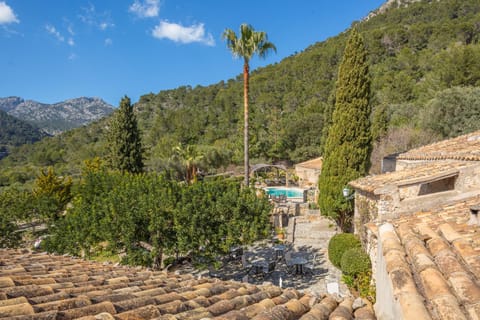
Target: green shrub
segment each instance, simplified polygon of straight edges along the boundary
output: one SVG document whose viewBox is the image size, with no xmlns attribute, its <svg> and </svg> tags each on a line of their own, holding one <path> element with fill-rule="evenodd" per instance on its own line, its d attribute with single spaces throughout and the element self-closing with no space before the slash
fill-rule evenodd
<svg viewBox="0 0 480 320">
<path fill-rule="evenodd" d="M 356 247 L 358 248 L 353 248 L 346 250 L 342 256 L 341 261 L 341 269 L 343 273 L 348 275 L 355 276 L 359 274 L 368 272 L 371 268 L 371 263 L 370 259 L 368 255 L 361 247 Z"/>
<path fill-rule="evenodd" d="M 375 304 L 376 300 L 376 290 L 375 285 L 372 285 L 371 281 L 372 283 L 371 271 L 367 272 L 358 274 L 355 279 L 355 283 L 356 289 L 361 297 L 363 297 L 367 299 L 373 304 Z"/>
<path fill-rule="evenodd" d="M 341 268 L 341 260 L 343 255 L 346 250 L 353 248 L 357 248 L 361 247 L 360 242 L 357 237 L 352 234 L 348 233 L 342 233 L 333 236 L 329 242 L 328 249 L 328 253 L 329 259 L 332 264 L 338 268 Z"/>
</svg>

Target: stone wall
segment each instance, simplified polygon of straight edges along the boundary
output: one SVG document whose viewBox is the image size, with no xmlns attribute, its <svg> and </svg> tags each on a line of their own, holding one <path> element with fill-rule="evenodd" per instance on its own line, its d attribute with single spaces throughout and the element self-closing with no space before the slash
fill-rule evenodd
<svg viewBox="0 0 480 320">
<path fill-rule="evenodd" d="M 321 171 L 320 169 L 315 169 L 305 168 L 300 166 L 296 166 L 295 168 L 295 172 L 296 176 L 300 179 L 298 181 L 299 187 L 306 187 L 317 186 L 318 184 L 318 179 L 320 175 Z"/>
<path fill-rule="evenodd" d="M 397 158 L 395 166 L 395 171 L 400 171 L 405 169 L 415 167 L 429 162 L 431 161 L 425 160 L 398 160 Z"/>
<path fill-rule="evenodd" d="M 459 175 L 455 182 L 455 189 L 458 190 L 465 191 L 473 188 L 477 188 L 480 187 L 480 162 L 478 166 L 472 166 L 461 170 Z"/>
<path fill-rule="evenodd" d="M 400 200 L 411 198 L 418 196 L 419 191 L 420 187 L 420 183 L 415 185 L 403 186 L 398 188 L 398 192 L 399 194 Z"/>
<path fill-rule="evenodd" d="M 355 194 L 354 211 L 354 219 L 353 223 L 354 227 L 354 233 L 361 239 L 363 244 L 366 244 L 367 237 L 365 224 L 372 221 L 376 221 L 378 214 L 378 196 L 366 192 L 361 190 L 357 190 Z"/>
</svg>

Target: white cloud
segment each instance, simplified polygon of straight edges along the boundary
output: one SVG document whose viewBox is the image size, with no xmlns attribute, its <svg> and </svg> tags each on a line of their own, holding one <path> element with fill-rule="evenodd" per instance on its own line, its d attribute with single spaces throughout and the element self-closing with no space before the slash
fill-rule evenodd
<svg viewBox="0 0 480 320">
<path fill-rule="evenodd" d="M 13 10 L 4 1 L 0 1 L 0 24 L 19 23 L 19 21 Z"/>
<path fill-rule="evenodd" d="M 46 31 L 55 37 L 58 40 L 62 42 L 65 40 L 64 38 L 59 31 L 57 31 L 55 27 L 51 25 L 47 24 L 45 27 Z"/>
<path fill-rule="evenodd" d="M 104 42 L 104 45 L 107 46 L 111 46 L 113 43 L 112 39 L 108 38 L 106 38 Z"/>
<path fill-rule="evenodd" d="M 133 4 L 129 7 L 129 11 L 135 14 L 139 17 L 142 18 L 157 17 L 159 13 L 160 5 L 159 0 L 145 0 L 143 1 L 139 0 L 135 0 Z"/>
<path fill-rule="evenodd" d="M 161 21 L 159 25 L 156 26 L 152 32 L 152 34 L 155 38 L 162 39 L 169 39 L 175 42 L 184 43 L 200 42 L 209 46 L 214 46 L 215 42 L 212 35 L 210 33 L 206 34 L 203 23 L 198 24 L 190 26 L 183 26 L 179 24 L 171 23 L 167 21 Z"/>
<path fill-rule="evenodd" d="M 74 46 L 75 44 L 74 39 L 73 38 L 69 38 L 67 42 L 69 44 L 67 45 Z"/>
<path fill-rule="evenodd" d="M 68 57 L 68 60 L 73 60 L 77 59 L 77 55 L 75 53 L 71 53 Z"/>
<path fill-rule="evenodd" d="M 75 35 L 74 30 L 73 32 L 73 28 L 70 24 L 67 28 L 68 33 L 73 36 Z"/>
<path fill-rule="evenodd" d="M 101 30 L 105 30 L 109 27 L 113 27 L 114 25 L 110 23 L 103 21 L 105 22 L 100 22 L 98 26 Z"/>
<path fill-rule="evenodd" d="M 82 8 L 83 13 L 78 16 L 83 23 L 90 25 L 100 29 L 101 30 L 105 30 L 110 27 L 114 27 L 116 25 L 112 21 L 110 14 L 110 12 L 106 11 L 102 13 L 97 12 L 94 5 L 90 3 L 88 7 Z"/>
</svg>

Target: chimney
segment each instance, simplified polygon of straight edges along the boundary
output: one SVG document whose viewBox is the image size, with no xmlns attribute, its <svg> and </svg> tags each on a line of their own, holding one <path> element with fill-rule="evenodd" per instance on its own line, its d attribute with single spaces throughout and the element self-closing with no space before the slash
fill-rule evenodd
<svg viewBox="0 0 480 320">
<path fill-rule="evenodd" d="M 480 205 L 470 206 L 470 218 L 468 222 L 466 223 L 469 225 L 479 225 L 480 227 L 480 220 L 479 215 L 480 209 Z"/>
</svg>

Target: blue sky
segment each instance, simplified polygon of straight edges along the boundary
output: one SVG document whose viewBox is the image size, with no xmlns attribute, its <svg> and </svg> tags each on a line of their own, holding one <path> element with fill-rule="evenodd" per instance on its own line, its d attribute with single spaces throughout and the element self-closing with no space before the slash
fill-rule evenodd
<svg viewBox="0 0 480 320">
<path fill-rule="evenodd" d="M 267 32 L 270 41 L 276 45 L 278 51 L 263 60 L 254 57 L 251 62 L 251 69 L 277 62 L 317 42 L 338 34 L 382 4 L 384 0 L 246 0 L 240 1 L 210 0 L 10 0 L 0 0 L 0 97 L 15 96 L 47 103 L 53 103 L 82 96 L 100 97 L 116 107 L 123 95 L 128 95 L 134 103 L 144 94 L 178 87 L 182 85 L 205 86 L 235 77 L 242 72 L 242 61 L 233 58 L 221 36 L 226 27 L 238 32 L 240 24 L 249 22 L 256 30 Z"/>
</svg>

